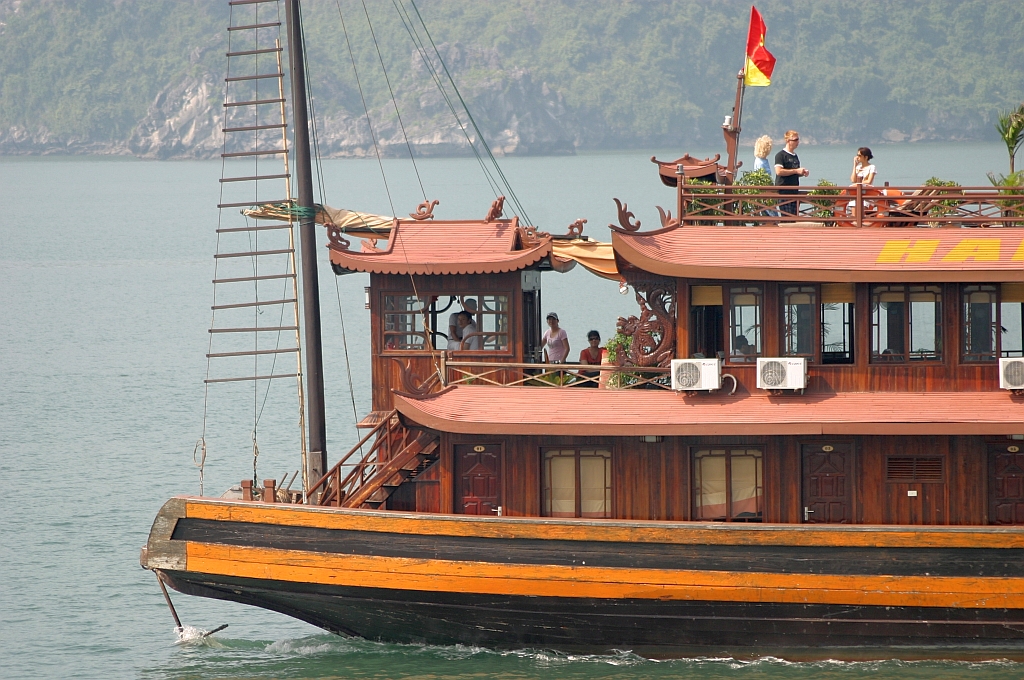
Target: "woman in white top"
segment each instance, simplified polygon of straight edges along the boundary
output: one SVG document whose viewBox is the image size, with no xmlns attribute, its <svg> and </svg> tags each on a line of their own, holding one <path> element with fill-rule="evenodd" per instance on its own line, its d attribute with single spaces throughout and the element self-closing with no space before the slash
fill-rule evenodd
<svg viewBox="0 0 1024 680">
<path fill-rule="evenodd" d="M 559 364 L 564 362 L 569 353 L 569 343 L 565 330 L 560 328 L 558 316 L 556 313 L 552 312 L 547 315 L 546 320 L 550 328 L 545 331 L 542 337 L 541 346 L 544 350 L 545 359 L 545 363 Z"/>
<path fill-rule="evenodd" d="M 866 147 L 860 147 L 854 159 L 850 180 L 852 184 L 862 184 L 868 186 L 872 185 L 876 174 L 876 166 L 870 163 L 873 157 L 871 150 Z"/>
<path fill-rule="evenodd" d="M 755 141 L 754 150 L 755 159 L 753 168 L 755 171 L 761 170 L 767 173 L 770 178 L 772 175 L 772 169 L 767 158 L 771 151 L 773 143 L 771 137 L 767 135 L 763 135 Z"/>
</svg>

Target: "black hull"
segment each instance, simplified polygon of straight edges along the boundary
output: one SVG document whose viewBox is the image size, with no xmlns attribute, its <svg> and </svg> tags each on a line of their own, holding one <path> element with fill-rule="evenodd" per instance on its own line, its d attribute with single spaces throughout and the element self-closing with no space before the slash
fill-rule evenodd
<svg viewBox="0 0 1024 680">
<path fill-rule="evenodd" d="M 651 659 L 716 654 L 802 658 L 1024 658 L 1024 532 L 1015 527 L 932 527 L 736 525 L 426 515 L 182 498 L 169 500 L 156 519 L 141 561 L 179 592 L 233 601 L 276 611 L 336 633 L 392 643 L 460 644 L 502 649 L 533 648 L 600 654 L 627 649 Z"/>
<path fill-rule="evenodd" d="M 801 658 L 874 658 L 895 656 L 895 649 L 915 651 L 909 657 L 990 657 L 995 654 L 1024 659 L 1024 610 L 981 610 L 713 602 L 677 602 L 479 595 L 325 586 L 178 572 L 163 572 L 173 588 L 186 594 L 234 601 L 283 613 L 335 633 L 391 643 L 462 644 L 498 649 L 541 648 L 574 653 L 608 653 L 624 649 L 653 659 L 724 652 L 737 657 L 763 654 Z"/>
</svg>

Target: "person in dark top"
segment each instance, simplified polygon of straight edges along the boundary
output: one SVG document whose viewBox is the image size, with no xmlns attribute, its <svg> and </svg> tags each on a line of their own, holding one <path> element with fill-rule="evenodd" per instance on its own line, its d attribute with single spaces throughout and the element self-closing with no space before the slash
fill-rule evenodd
<svg viewBox="0 0 1024 680">
<path fill-rule="evenodd" d="M 800 141 L 799 133 L 793 130 L 788 130 L 784 137 L 786 143 L 785 147 L 776 154 L 775 159 L 776 185 L 786 189 L 779 189 L 779 193 L 786 194 L 797 194 L 799 190 L 788 187 L 798 187 L 800 183 L 800 178 L 809 176 L 809 171 L 800 165 L 800 160 L 796 153 L 796 149 Z M 780 203 L 779 209 L 782 214 L 797 215 L 797 201 Z"/>
</svg>

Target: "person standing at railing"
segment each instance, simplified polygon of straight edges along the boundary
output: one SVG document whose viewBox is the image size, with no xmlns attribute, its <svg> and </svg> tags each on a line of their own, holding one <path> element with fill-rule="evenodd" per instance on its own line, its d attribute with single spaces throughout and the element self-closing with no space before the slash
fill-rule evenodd
<svg viewBox="0 0 1024 680">
<path fill-rule="evenodd" d="M 754 172 L 760 170 L 765 172 L 771 179 L 772 173 L 772 169 L 768 160 L 768 156 L 772 150 L 773 141 L 769 135 L 763 135 L 756 140 L 754 146 L 754 153 L 755 159 L 753 167 Z"/>
<path fill-rule="evenodd" d="M 799 133 L 794 130 L 788 130 L 785 134 L 786 145 L 775 157 L 776 185 L 786 189 L 779 189 L 779 194 L 797 194 L 799 190 L 791 187 L 800 187 L 800 177 L 809 177 L 809 171 L 800 165 L 800 160 L 796 153 L 800 140 Z M 797 201 L 780 203 L 779 209 L 782 214 L 797 215 Z"/>
<path fill-rule="evenodd" d="M 564 363 L 569 354 L 570 349 L 566 331 L 559 327 L 559 320 L 558 316 L 554 311 L 547 315 L 546 320 L 550 328 L 545 331 L 542 337 L 541 343 L 544 353 L 545 363 L 559 364 Z"/>
<path fill-rule="evenodd" d="M 589 345 L 581 351 L 578 363 L 582 365 L 592 365 L 597 366 L 601 365 L 604 357 L 605 350 L 599 346 L 601 339 L 597 330 L 591 330 L 587 336 Z M 598 387 L 599 370 L 580 370 L 578 374 L 584 381 L 581 386 L 594 388 Z"/>
</svg>

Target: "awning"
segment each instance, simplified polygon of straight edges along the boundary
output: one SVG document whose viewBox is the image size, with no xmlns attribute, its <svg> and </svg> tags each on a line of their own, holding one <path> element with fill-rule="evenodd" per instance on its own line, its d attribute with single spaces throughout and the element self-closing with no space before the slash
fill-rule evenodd
<svg viewBox="0 0 1024 680">
<path fill-rule="evenodd" d="M 618 281 L 622 278 L 618 271 L 613 248 L 611 243 L 578 240 L 568 241 L 555 240 L 552 244 L 552 257 L 564 261 L 576 261 L 593 274 L 609 279 Z"/>
<path fill-rule="evenodd" d="M 769 395 L 764 393 L 746 395 L 704 394 L 689 396 L 665 390 L 618 390 L 544 387 L 507 387 L 459 385 L 421 399 L 395 394 L 395 406 L 405 417 L 425 427 L 452 433 L 479 434 L 636 436 L 765 435 L 995 435 L 1024 434 L 1024 397 L 1015 397 L 1006 391 L 992 392 L 862 393 Z"/>
</svg>

